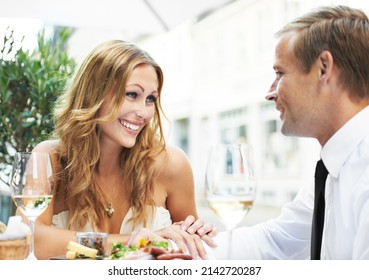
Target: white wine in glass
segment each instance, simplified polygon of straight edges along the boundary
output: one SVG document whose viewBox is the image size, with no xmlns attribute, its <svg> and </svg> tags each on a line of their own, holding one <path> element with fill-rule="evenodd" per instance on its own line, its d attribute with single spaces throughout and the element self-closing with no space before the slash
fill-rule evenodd
<svg viewBox="0 0 369 280">
<path fill-rule="evenodd" d="M 245 144 L 221 144 L 211 148 L 206 168 L 206 177 L 205 181 L 206 189 L 206 197 L 210 208 L 220 220 L 229 233 L 229 249 L 230 251 L 232 231 L 243 219 L 252 207 L 256 196 L 257 182 L 254 173 L 253 155 L 251 147 Z M 229 250 L 228 256 L 229 258 L 231 253 Z"/>
<path fill-rule="evenodd" d="M 10 186 L 13 200 L 19 210 L 28 218 L 32 235 L 30 250 L 27 260 L 35 260 L 36 258 L 34 254 L 34 227 L 36 219 L 45 211 L 51 201 L 53 194 L 54 181 L 51 160 L 49 153 L 31 152 L 17 152 L 15 155 L 10 181 Z"/>
</svg>

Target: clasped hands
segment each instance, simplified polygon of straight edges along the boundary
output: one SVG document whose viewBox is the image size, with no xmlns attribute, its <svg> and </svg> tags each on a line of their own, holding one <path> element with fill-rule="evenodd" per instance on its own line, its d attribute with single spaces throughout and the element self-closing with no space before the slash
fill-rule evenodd
<svg viewBox="0 0 369 280">
<path fill-rule="evenodd" d="M 214 226 L 208 223 L 205 224 L 202 220 L 198 219 L 197 220 L 190 214 L 184 221 L 173 223 L 172 225 L 154 232 L 146 228 L 143 228 L 137 231 L 132 232 L 127 244 L 130 245 L 137 244 L 140 239 L 144 238 L 148 240 L 155 240 L 159 241 L 166 240 L 172 240 L 182 252 L 187 252 L 191 255 L 193 259 L 208 259 L 203 241 L 210 247 L 216 247 L 216 243 L 214 242 L 213 237 L 216 236 L 217 232 Z"/>
</svg>

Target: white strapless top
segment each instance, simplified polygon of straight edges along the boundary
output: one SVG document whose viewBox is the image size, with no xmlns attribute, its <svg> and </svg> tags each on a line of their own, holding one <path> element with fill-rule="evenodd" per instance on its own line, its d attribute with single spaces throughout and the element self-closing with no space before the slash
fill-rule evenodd
<svg viewBox="0 0 369 280">
<path fill-rule="evenodd" d="M 146 227 L 151 230 L 155 231 L 165 227 L 170 226 L 172 222 L 170 214 L 168 210 L 162 207 L 155 207 L 155 214 L 152 221 L 149 221 Z M 132 231 L 142 229 L 143 225 L 137 224 L 134 228 L 128 221 L 132 216 L 132 211 L 130 208 L 122 222 L 119 233 L 122 234 L 130 234 Z M 67 228 L 69 217 L 69 211 L 63 211 L 53 216 L 52 221 L 52 225 L 59 228 Z M 95 231 L 93 225 L 87 224 L 81 231 L 85 232 L 90 231 Z"/>
</svg>

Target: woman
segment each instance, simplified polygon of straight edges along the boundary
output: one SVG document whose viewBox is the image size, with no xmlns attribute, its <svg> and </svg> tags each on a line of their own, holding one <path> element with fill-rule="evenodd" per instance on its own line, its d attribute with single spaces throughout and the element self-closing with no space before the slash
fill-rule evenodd
<svg viewBox="0 0 369 280">
<path fill-rule="evenodd" d="M 52 202 L 45 212 L 37 220 L 35 236 L 35 252 L 37 257 L 42 259 L 65 254 L 67 243 L 71 240 L 75 240 L 76 231 L 100 231 L 109 232 L 108 249 L 113 241 L 127 243 L 132 232 L 131 240 L 138 240 L 137 232 L 146 238 L 169 238 L 174 240 L 181 249 L 187 248 L 194 258 L 206 258 L 205 251 L 201 243 L 201 239 L 212 245 L 211 237 L 216 233 L 211 225 L 204 225 L 197 217 L 194 195 L 194 184 L 192 170 L 184 153 L 176 147 L 166 145 L 162 130 L 161 117 L 162 111 L 160 100 L 163 83 L 163 74 L 161 69 L 149 55 L 135 46 L 125 42 L 116 40 L 102 43 L 91 52 L 81 66 L 67 91 L 58 99 L 55 109 L 55 139 L 42 142 L 33 150 L 51 153 L 55 171 L 56 186 Z"/>
</svg>

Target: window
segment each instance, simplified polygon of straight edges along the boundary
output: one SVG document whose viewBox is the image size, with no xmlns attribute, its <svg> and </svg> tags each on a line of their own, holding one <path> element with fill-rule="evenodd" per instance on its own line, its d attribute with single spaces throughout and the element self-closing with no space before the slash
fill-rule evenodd
<svg viewBox="0 0 369 280">
<path fill-rule="evenodd" d="M 176 145 L 180 147 L 187 155 L 189 151 L 189 138 L 188 140 L 189 132 L 189 121 L 188 117 L 183 119 L 179 119 L 174 121 L 173 130 L 173 136 L 175 137 L 174 141 Z"/>
<path fill-rule="evenodd" d="M 220 139 L 222 143 L 236 143 L 240 142 L 245 143 L 247 142 L 247 129 L 248 131 L 247 123 L 248 119 L 247 118 L 247 113 L 248 111 L 246 107 L 244 107 L 220 113 L 219 115 L 220 125 L 220 135 L 221 139 Z"/>
</svg>

